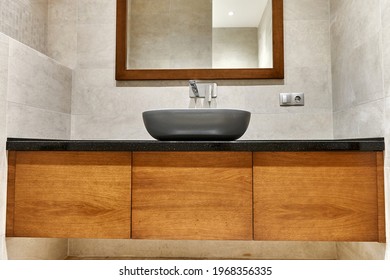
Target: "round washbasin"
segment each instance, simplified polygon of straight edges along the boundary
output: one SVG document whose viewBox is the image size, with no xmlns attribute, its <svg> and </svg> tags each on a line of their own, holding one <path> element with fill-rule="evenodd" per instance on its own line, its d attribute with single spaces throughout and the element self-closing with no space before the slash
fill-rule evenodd
<svg viewBox="0 0 390 280">
<path fill-rule="evenodd" d="M 143 119 L 146 129 L 153 138 L 164 141 L 232 141 L 241 137 L 246 131 L 250 121 L 251 113 L 247 111 L 234 109 L 164 109 L 160 110 L 143 111 Z"/>
</svg>

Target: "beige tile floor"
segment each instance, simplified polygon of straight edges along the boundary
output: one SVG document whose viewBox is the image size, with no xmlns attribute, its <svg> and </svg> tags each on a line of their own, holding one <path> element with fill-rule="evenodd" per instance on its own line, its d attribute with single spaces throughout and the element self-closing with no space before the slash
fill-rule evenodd
<svg viewBox="0 0 390 280">
<path fill-rule="evenodd" d="M 386 244 L 373 243 L 331 242 L 259 242 L 247 241 L 243 242 L 237 241 L 198 241 L 118 240 L 86 239 L 53 239 L 7 238 L 7 244 L 8 258 L 15 260 L 53 260 L 57 259 L 76 260 L 333 260 L 337 259 L 362 260 L 384 260 Z"/>
</svg>

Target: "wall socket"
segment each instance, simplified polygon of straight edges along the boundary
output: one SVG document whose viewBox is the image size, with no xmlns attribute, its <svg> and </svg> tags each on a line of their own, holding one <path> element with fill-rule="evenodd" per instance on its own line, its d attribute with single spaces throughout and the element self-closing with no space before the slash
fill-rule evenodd
<svg viewBox="0 0 390 280">
<path fill-rule="evenodd" d="M 304 106 L 304 93 L 280 93 L 279 99 L 280 103 L 280 106 Z"/>
</svg>

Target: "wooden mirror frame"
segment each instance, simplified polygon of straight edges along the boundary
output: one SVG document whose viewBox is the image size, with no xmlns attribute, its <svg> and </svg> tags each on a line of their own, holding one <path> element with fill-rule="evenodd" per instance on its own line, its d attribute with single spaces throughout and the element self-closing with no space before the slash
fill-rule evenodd
<svg viewBox="0 0 390 280">
<path fill-rule="evenodd" d="M 132 70 L 127 68 L 127 0 L 117 0 L 116 42 L 116 80 L 189 80 L 193 79 L 198 80 L 222 80 L 261 79 L 284 79 L 284 73 L 283 16 L 283 0 L 272 0 L 272 16 L 273 38 L 273 68 L 248 68 L 226 69 L 140 69 Z"/>
</svg>

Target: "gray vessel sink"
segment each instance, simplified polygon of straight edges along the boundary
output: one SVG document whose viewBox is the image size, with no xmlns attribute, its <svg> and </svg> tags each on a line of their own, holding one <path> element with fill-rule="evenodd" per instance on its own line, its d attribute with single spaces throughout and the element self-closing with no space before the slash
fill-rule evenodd
<svg viewBox="0 0 390 280">
<path fill-rule="evenodd" d="M 164 141 L 232 141 L 241 137 L 245 132 L 249 124 L 251 113 L 243 110 L 229 109 L 164 109 L 160 110 L 143 111 L 143 119 L 146 129 L 153 138 Z"/>
</svg>

